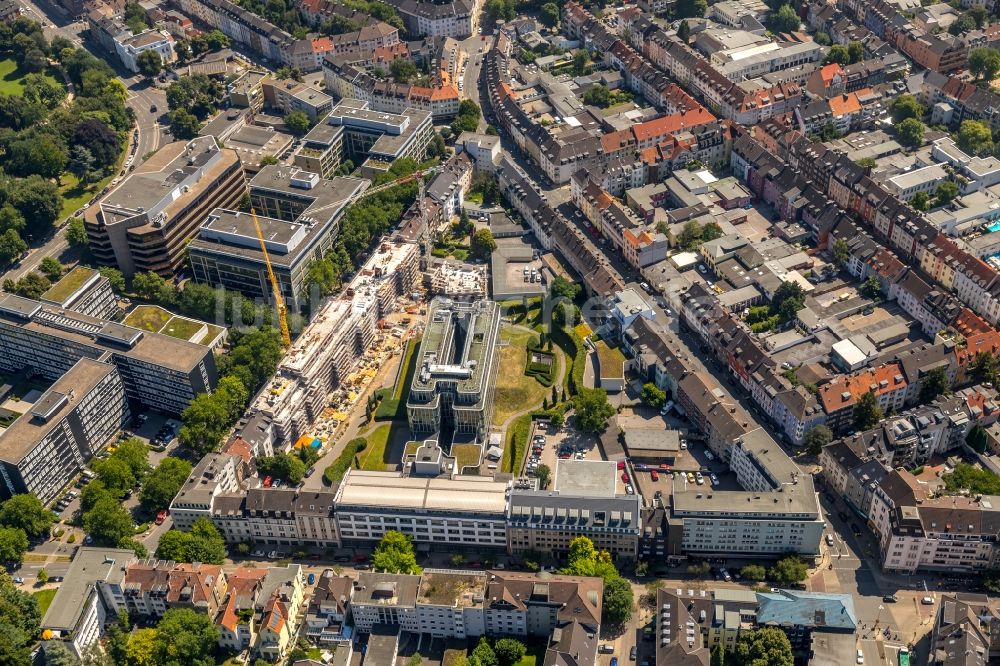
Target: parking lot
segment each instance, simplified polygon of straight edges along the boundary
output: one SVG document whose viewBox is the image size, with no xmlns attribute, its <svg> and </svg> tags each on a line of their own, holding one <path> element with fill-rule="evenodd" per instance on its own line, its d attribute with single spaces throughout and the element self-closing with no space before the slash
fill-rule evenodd
<svg viewBox="0 0 1000 666">
<path fill-rule="evenodd" d="M 529 450 L 525 462 L 524 474 L 530 475 L 538 465 L 547 465 L 554 477 L 557 459 L 602 460 L 601 453 L 594 437 L 569 428 L 557 428 L 553 426 L 536 422 L 533 426 L 529 439 Z"/>
</svg>

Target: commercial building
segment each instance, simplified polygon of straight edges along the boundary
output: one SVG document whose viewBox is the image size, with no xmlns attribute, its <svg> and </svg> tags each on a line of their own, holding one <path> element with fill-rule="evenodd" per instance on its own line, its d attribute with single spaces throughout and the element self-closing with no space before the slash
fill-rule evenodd
<svg viewBox="0 0 1000 666">
<path fill-rule="evenodd" d="M 64 276 L 41 295 L 40 300 L 43 303 L 97 318 L 112 319 L 119 311 L 117 298 L 111 288 L 110 281 L 95 270 L 84 266 L 77 266 Z"/>
<path fill-rule="evenodd" d="M 303 83 L 292 80 L 271 80 L 265 79 L 261 84 L 262 92 L 265 106 L 271 109 L 281 111 L 283 115 L 297 111 L 305 113 L 313 124 L 324 116 L 333 108 L 333 98 L 319 90 Z"/>
<path fill-rule="evenodd" d="M 210 211 L 218 207 L 234 209 L 245 191 L 243 171 L 235 151 L 220 149 L 213 137 L 199 137 L 187 142 L 174 142 L 163 147 L 128 176 L 97 205 L 87 209 L 84 220 L 93 255 L 99 263 L 119 268 L 128 278 L 137 273 L 151 271 L 169 278 L 184 262 L 186 245 Z"/>
<path fill-rule="evenodd" d="M 101 319 L 44 305 L 39 302 L 10 294 L 0 295 L 0 369 L 11 372 L 34 373 L 55 381 L 68 371 L 82 358 L 94 359 L 114 366 L 119 374 L 127 397 L 139 405 L 178 415 L 198 393 L 211 392 L 218 380 L 212 348 L 164 335 L 147 332 Z"/>
<path fill-rule="evenodd" d="M 369 175 L 385 172 L 395 160 L 406 157 L 422 162 L 433 135 L 432 115 L 428 112 L 409 108 L 400 113 L 375 112 L 369 108 L 369 102 L 352 99 L 343 99 L 332 109 L 325 122 L 330 125 L 343 128 L 343 144 L 345 156 L 357 165 L 361 165 L 362 173 Z"/>
<path fill-rule="evenodd" d="M 343 127 L 320 122 L 308 132 L 302 139 L 302 143 L 293 155 L 294 164 L 308 172 L 320 174 L 324 178 L 331 178 L 342 162 L 344 149 L 343 142 Z"/>
<path fill-rule="evenodd" d="M 496 373 L 499 356 L 497 348 L 500 325 L 500 307 L 493 301 L 460 302 L 437 297 L 429 306 L 426 326 L 418 354 L 417 369 L 411 385 L 407 401 L 407 418 L 412 433 L 437 433 L 443 430 L 484 439 L 490 424 L 494 403 Z"/>
<path fill-rule="evenodd" d="M 0 492 L 5 497 L 32 491 L 44 504 L 54 500 L 58 494 L 106 444 L 114 438 L 129 419 L 129 410 L 122 381 L 114 365 L 83 357 L 32 404 L 28 413 L 17 416 L 9 426 L 0 430 L 0 470 L 3 486 Z"/>
<path fill-rule="evenodd" d="M 369 546 L 391 530 L 399 531 L 413 538 L 419 549 L 427 548 L 430 544 L 455 550 L 481 551 L 485 549 L 504 550 L 507 543 L 506 527 L 507 483 L 480 476 L 437 477 L 433 478 L 400 475 L 394 472 L 372 472 L 352 469 L 347 472 L 337 492 L 334 513 L 340 538 L 345 545 Z M 392 488 L 392 494 L 386 494 L 386 488 Z"/>
<path fill-rule="evenodd" d="M 135 554 L 132 550 L 89 547 L 79 547 L 41 623 L 41 630 L 51 633 L 52 639 L 64 641 L 69 649 L 79 656 L 103 634 L 104 626 L 109 619 L 116 617 L 116 609 L 123 598 L 121 585 L 128 565 L 136 560 Z"/>
<path fill-rule="evenodd" d="M 354 178 L 337 177 L 327 181 L 316 174 L 285 166 L 268 165 L 250 181 L 250 197 L 273 271 L 288 306 L 296 310 L 304 304 L 306 273 L 309 264 L 325 255 L 332 247 L 339 230 L 339 221 L 348 205 L 368 187 L 368 181 Z M 195 281 L 239 291 L 252 298 L 269 299 L 272 291 L 257 229 L 250 214 L 218 207 L 210 212 L 187 249 Z"/>
<path fill-rule="evenodd" d="M 121 41 L 115 40 L 116 51 L 123 65 L 130 71 L 134 73 L 139 73 L 138 59 L 141 54 L 148 51 L 154 51 L 159 55 L 162 63 L 167 66 L 175 60 L 172 37 L 166 30 L 148 30 L 139 34 L 131 36 Z"/>
<path fill-rule="evenodd" d="M 510 494 L 508 517 L 508 546 L 511 553 L 535 551 L 562 557 L 568 553 L 570 542 L 578 536 L 588 536 L 598 549 L 607 551 L 615 558 L 636 559 L 641 526 L 639 495 L 619 492 L 616 462 L 610 461 L 557 460 L 552 490 L 539 490 L 515 487 Z"/>
<path fill-rule="evenodd" d="M 723 554 L 729 557 L 776 556 L 789 552 L 810 556 L 818 554 L 825 524 L 812 478 L 802 473 L 776 442 L 763 429 L 758 428 L 743 435 L 732 444 L 728 458 L 731 469 L 735 472 L 742 491 L 680 489 L 676 485 L 670 499 L 669 525 L 680 532 L 679 544 L 672 540 L 673 554 L 685 553 L 702 555 Z"/>
</svg>

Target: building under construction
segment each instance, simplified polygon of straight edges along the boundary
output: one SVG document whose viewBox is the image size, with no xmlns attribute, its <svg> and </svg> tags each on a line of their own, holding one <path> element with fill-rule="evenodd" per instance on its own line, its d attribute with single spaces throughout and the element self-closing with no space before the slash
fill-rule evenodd
<svg viewBox="0 0 1000 666">
<path fill-rule="evenodd" d="M 307 433 L 327 406 L 330 393 L 339 387 L 375 342 L 378 320 L 395 311 L 399 296 L 410 293 L 419 280 L 419 245 L 399 240 L 387 240 L 382 243 L 339 296 L 328 300 L 286 354 L 272 380 L 257 397 L 253 408 L 269 421 L 275 449 L 285 448 Z"/>
</svg>

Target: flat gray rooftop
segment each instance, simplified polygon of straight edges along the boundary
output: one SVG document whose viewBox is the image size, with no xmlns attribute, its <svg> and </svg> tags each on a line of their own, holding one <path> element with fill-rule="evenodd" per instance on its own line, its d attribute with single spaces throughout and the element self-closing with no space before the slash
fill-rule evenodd
<svg viewBox="0 0 1000 666">
<path fill-rule="evenodd" d="M 41 623 L 42 628 L 65 632 L 74 630 L 79 619 L 84 606 L 97 581 L 103 581 L 120 584 L 124 579 L 126 566 L 137 558 L 132 550 L 108 548 L 82 547 L 78 550 Z"/>
<path fill-rule="evenodd" d="M 597 461 L 558 459 L 556 465 L 554 487 L 561 495 L 611 497 L 615 496 L 617 467 L 615 461 Z"/>
</svg>

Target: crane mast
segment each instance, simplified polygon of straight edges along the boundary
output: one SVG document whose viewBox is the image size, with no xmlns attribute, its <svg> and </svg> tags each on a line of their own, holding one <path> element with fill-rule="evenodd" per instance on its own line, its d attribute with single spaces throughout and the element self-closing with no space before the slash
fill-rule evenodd
<svg viewBox="0 0 1000 666">
<path fill-rule="evenodd" d="M 279 284 L 273 270 L 266 247 L 265 243 L 254 208 L 252 206 L 250 211 L 263 256 L 272 290 L 272 294 L 278 314 L 281 334 L 285 346 L 290 348 L 291 342 L 290 332 L 287 321 L 287 316 L 286 307 Z"/>
</svg>

